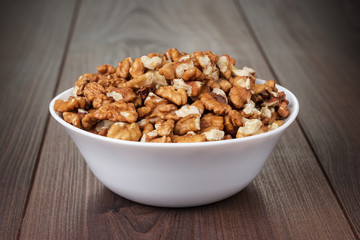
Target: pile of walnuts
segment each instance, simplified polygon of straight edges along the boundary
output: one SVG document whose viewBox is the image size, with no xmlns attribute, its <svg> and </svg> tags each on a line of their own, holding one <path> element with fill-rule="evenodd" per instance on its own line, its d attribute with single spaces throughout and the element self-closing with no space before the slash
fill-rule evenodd
<svg viewBox="0 0 360 240">
<path fill-rule="evenodd" d="M 267 81 L 263 84 L 255 84 L 256 75 L 253 69 L 246 67 L 238 70 L 235 66 L 235 60 L 227 55 L 218 56 L 209 51 L 189 53 L 180 52 L 176 49 L 171 49 L 161 54 L 153 53 L 134 59 L 130 57 L 118 63 L 117 67 L 105 64 L 97 68 L 98 73 L 87 73 L 79 77 L 73 88 L 73 95 L 67 100 L 57 100 L 53 108 L 62 114 L 63 119 L 74 126 L 96 134 L 113 138 L 132 141 L 169 143 L 214 141 L 245 137 L 266 132 L 277 128 L 283 124 L 283 119 L 289 116 L 288 103 L 284 92 L 278 92 L 273 80 Z"/>
</svg>

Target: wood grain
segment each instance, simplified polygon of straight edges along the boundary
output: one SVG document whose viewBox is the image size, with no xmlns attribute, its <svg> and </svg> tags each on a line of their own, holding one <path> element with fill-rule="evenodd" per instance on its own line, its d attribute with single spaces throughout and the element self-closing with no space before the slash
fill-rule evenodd
<svg viewBox="0 0 360 240">
<path fill-rule="evenodd" d="M 358 79 L 360 75 L 360 34 L 359 30 L 360 24 L 357 10 L 360 9 L 359 1 L 283 1 L 277 0 L 269 2 L 260 0 L 252 1 L 243 0 L 240 4 L 263 50 L 280 81 L 294 91 L 299 98 L 301 109 L 299 117 L 302 126 L 319 160 L 357 231 L 357 235 L 360 239 L 360 183 L 359 179 L 360 173 L 360 128 L 358 122 L 360 115 L 360 109 L 357 103 L 360 101 L 360 83 Z"/>
<path fill-rule="evenodd" d="M 27 198 L 39 153 L 44 134 L 48 116 L 47 106 L 53 94 L 56 83 L 74 8 L 74 1 L 40 1 L 1 1 L 0 14 L 0 27 L 1 31 L 0 40 L 0 74 L 2 78 L 0 82 L 0 100 L 1 106 L 0 123 L 1 127 L 0 142 L 0 239 L 13 239 L 17 236 L 21 223 Z"/>
<path fill-rule="evenodd" d="M 141 205 L 127 200 L 109 191 L 93 176 L 76 148 L 64 131 L 55 121 L 51 120 L 49 124 L 33 187 L 24 219 L 20 238 L 25 239 L 240 239 L 315 239 L 354 239 L 353 234 L 297 123 L 296 122 L 282 138 L 260 175 L 246 189 L 225 201 L 201 207 L 179 209 L 157 208 Z M 209 49 L 217 53 L 227 53 L 236 58 L 239 65 L 248 65 L 258 70 L 259 76 L 268 79 L 273 77 L 268 67 L 235 6 L 230 1 L 227 5 L 219 1 L 153 1 L 151 5 L 144 1 L 122 2 L 124 1 L 102 2 L 90 1 L 83 1 L 58 91 L 62 91 L 72 86 L 76 78 L 84 72 L 95 72 L 96 66 L 105 63 L 114 64 L 128 56 L 138 56 L 150 52 L 160 52 L 172 47 L 176 47 L 183 51 L 205 50 Z"/>
</svg>

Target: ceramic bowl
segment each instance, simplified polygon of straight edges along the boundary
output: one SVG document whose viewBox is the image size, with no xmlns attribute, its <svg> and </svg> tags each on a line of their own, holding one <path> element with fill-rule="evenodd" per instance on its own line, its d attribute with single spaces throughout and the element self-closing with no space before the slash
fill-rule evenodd
<svg viewBox="0 0 360 240">
<path fill-rule="evenodd" d="M 104 137 L 79 129 L 64 121 L 54 109 L 54 102 L 58 99 L 67 99 L 72 93 L 72 88 L 65 91 L 54 98 L 49 105 L 49 109 L 52 116 L 57 122 L 61 124 L 77 146 L 92 172 L 105 186 L 115 193 L 130 200 L 147 205 L 166 207 L 187 207 L 208 204 L 230 197 L 243 189 L 258 175 L 280 137 L 295 119 L 299 110 L 298 100 L 289 90 L 277 85 L 278 91 L 284 91 L 289 102 L 290 115 L 282 126 L 274 130 L 258 135 L 237 139 L 210 142 L 192 143 L 149 143 L 126 141 Z M 262 83 L 262 80 L 257 80 L 257 83 Z"/>
</svg>

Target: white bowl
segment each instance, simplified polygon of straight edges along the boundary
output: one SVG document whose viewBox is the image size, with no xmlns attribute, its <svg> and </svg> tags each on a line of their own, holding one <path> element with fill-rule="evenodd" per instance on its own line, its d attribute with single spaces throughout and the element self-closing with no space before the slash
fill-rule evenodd
<svg viewBox="0 0 360 240">
<path fill-rule="evenodd" d="M 101 136 L 79 129 L 64 121 L 54 109 L 54 102 L 58 99 L 67 99 L 72 93 L 72 88 L 65 91 L 54 98 L 48 106 L 52 117 L 62 125 L 75 143 L 95 176 L 109 189 L 123 197 L 141 203 L 154 206 L 169 207 L 185 207 L 202 205 L 212 203 L 226 198 L 233 195 L 243 189 L 257 176 L 280 137 L 285 130 L 295 119 L 299 110 L 299 104 L 297 99 L 289 90 L 277 85 L 278 91 L 284 91 L 289 102 L 290 115 L 282 126 L 274 130 L 258 135 L 237 139 L 210 142 L 192 143 L 148 143 L 119 140 Z M 257 80 L 261 84 L 264 80 Z"/>
</svg>

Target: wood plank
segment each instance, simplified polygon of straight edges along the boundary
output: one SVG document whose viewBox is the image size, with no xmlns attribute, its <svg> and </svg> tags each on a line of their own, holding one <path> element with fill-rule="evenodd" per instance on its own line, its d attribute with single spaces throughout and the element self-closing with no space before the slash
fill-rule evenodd
<svg viewBox="0 0 360 240">
<path fill-rule="evenodd" d="M 359 15 L 360 3 L 355 1 L 298 1 L 294 2 L 277 0 L 271 1 L 251 1 L 243 0 L 240 4 L 264 51 L 281 83 L 285 84 L 295 90 L 295 94 L 299 97 L 301 111 L 299 117 L 302 126 L 329 179 L 357 230 L 357 234 L 360 239 L 360 183 L 359 179 L 360 173 L 360 129 L 358 122 L 360 115 L 360 109 L 357 104 L 360 100 L 360 83 L 358 79 L 360 75 L 360 50 Z"/>
<path fill-rule="evenodd" d="M 282 138 L 260 175 L 243 191 L 225 201 L 201 207 L 178 209 L 156 208 L 137 204 L 120 197 L 108 190 L 95 178 L 87 167 L 79 152 L 64 131 L 55 121 L 51 120 L 49 126 L 24 221 L 20 238 L 29 239 L 77 239 L 81 238 L 98 239 L 116 238 L 121 239 L 222 239 L 287 238 L 291 239 L 316 237 L 321 239 L 340 238 L 354 239 L 353 234 L 305 139 L 296 122 Z M 219 1 L 185 1 L 181 2 L 155 1 L 149 6 L 143 1 L 100 3 L 94 0 L 83 1 L 69 53 L 59 87 L 59 92 L 71 87 L 78 76 L 85 72 L 95 71 L 97 65 L 104 63 L 115 64 L 120 60 L 128 56 L 138 56 L 150 52 L 160 52 L 172 47 L 176 47 L 183 51 L 206 50 L 210 49 L 216 53 L 227 53 L 236 58 L 240 65 L 248 65 L 258 70 L 260 76 L 268 79 L 273 77 L 233 3 L 225 4 Z M 220 20 L 214 16 L 222 16 Z"/>
<path fill-rule="evenodd" d="M 73 11 L 75 6 L 73 1 L 40 1 L 1 1 L 0 14 L 0 27 L 1 31 L 0 40 L 0 74 L 3 78 L 0 82 L 0 101 L 1 105 L 0 124 L 2 128 L 0 135 L 0 216 L 0 239 L 12 239 L 17 236 L 21 223 L 27 198 L 43 138 L 48 117 L 47 105 L 53 94 L 69 29 Z"/>
</svg>

